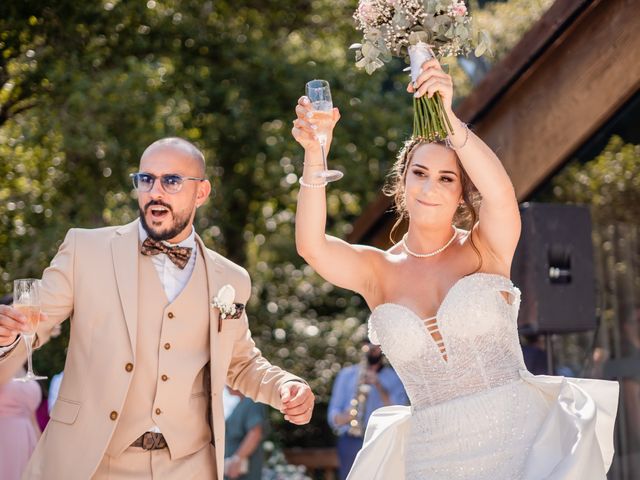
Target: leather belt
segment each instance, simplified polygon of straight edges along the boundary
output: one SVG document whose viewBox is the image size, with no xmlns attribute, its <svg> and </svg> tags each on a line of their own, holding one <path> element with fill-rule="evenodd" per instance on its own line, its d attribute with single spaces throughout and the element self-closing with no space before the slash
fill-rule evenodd
<svg viewBox="0 0 640 480">
<path fill-rule="evenodd" d="M 146 450 L 154 450 L 166 448 L 167 444 L 165 439 L 162 433 L 150 432 L 146 432 L 136 439 L 131 445 L 133 447 L 140 447 Z"/>
</svg>

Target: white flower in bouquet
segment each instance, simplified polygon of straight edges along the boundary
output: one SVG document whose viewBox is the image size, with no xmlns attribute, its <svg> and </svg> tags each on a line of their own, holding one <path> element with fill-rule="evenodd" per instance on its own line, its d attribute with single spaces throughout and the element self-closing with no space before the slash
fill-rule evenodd
<svg viewBox="0 0 640 480">
<path fill-rule="evenodd" d="M 469 54 L 473 48 L 473 35 L 471 21 L 466 4 L 460 0 L 360 0 L 354 15 L 358 29 L 364 33 L 362 43 L 354 44 L 349 48 L 356 49 L 356 66 L 364 69 L 370 74 L 381 67 L 393 57 L 410 57 L 412 83 L 416 81 L 422 64 L 434 56 L 439 59 L 443 57 Z M 414 136 L 422 137 L 430 140 L 446 137 L 451 128 L 445 114 L 440 95 L 436 94 L 432 99 L 421 97 L 414 99 Z M 484 32 L 479 32 L 475 50 L 476 57 L 482 55 L 489 47 L 488 35 Z"/>
</svg>

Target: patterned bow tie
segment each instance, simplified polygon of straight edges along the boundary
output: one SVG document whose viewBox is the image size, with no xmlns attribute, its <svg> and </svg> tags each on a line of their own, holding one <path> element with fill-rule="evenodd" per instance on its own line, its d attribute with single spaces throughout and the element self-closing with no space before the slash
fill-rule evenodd
<svg viewBox="0 0 640 480">
<path fill-rule="evenodd" d="M 147 237 L 144 241 L 141 248 L 141 253 L 146 256 L 155 255 L 162 253 L 166 254 L 171 261 L 180 269 L 184 269 L 188 262 L 193 248 L 188 247 L 174 246 L 169 246 L 160 241 L 156 241 L 149 237 Z"/>
</svg>

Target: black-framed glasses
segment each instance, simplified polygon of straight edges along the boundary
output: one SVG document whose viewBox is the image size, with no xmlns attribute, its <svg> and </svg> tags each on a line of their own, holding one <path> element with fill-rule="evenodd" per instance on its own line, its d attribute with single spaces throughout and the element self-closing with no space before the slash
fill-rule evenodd
<svg viewBox="0 0 640 480">
<path fill-rule="evenodd" d="M 140 192 L 148 192 L 152 189 L 156 179 L 160 178 L 160 182 L 164 191 L 169 194 L 173 194 L 177 193 L 181 190 L 185 180 L 202 181 L 207 180 L 204 178 L 183 176 L 176 174 L 166 174 L 159 177 L 148 173 L 139 172 L 130 174 L 134 188 Z"/>
</svg>

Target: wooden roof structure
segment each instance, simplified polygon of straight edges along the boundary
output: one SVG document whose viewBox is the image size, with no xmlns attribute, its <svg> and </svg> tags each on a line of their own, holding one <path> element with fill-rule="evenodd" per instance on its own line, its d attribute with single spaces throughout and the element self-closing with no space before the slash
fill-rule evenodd
<svg viewBox="0 0 640 480">
<path fill-rule="evenodd" d="M 471 124 L 475 132 L 497 153 L 511 177 L 519 200 L 524 200 L 569 159 L 571 155 L 607 122 L 640 88 L 640 17 L 636 0 L 557 0 L 511 51 L 494 67 L 455 110 L 458 117 Z M 390 245 L 388 235 L 395 219 L 390 199 L 381 194 L 356 221 L 348 240 L 353 243 L 365 243 L 384 248 Z"/>
</svg>

